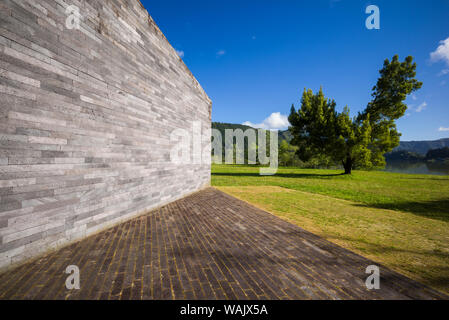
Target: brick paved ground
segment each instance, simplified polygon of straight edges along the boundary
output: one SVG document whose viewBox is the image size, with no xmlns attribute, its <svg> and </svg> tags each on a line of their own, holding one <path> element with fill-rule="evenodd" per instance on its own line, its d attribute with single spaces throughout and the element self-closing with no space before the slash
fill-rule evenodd
<svg viewBox="0 0 449 320">
<path fill-rule="evenodd" d="M 47 256 L 0 275 L 0 299 L 333 299 L 433 299 L 446 297 L 420 284 L 381 267 L 381 290 L 368 291 L 364 284 L 366 267 L 375 263 L 328 242 L 300 228 L 216 190 L 210 188 L 62 249 Z M 69 265 L 78 265 L 81 273 L 81 289 L 69 291 L 65 287 L 65 268 Z"/>
</svg>

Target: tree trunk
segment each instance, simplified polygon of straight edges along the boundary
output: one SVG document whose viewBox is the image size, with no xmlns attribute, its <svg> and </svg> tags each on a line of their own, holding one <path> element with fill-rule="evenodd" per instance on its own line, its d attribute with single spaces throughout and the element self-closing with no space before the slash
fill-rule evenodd
<svg viewBox="0 0 449 320">
<path fill-rule="evenodd" d="M 346 161 L 343 161 L 343 166 L 345 170 L 345 174 L 351 174 L 352 170 L 352 166 L 353 162 L 351 158 L 349 157 L 347 157 Z"/>
</svg>

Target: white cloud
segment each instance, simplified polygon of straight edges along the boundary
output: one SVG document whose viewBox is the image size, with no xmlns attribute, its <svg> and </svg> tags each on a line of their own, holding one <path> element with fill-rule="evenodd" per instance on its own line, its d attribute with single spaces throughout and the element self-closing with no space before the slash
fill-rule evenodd
<svg viewBox="0 0 449 320">
<path fill-rule="evenodd" d="M 415 94 L 412 94 L 412 98 L 413 100 L 417 100 L 417 98 Z"/>
<path fill-rule="evenodd" d="M 427 105 L 427 104 L 428 103 L 424 102 L 418 106 L 416 110 L 416 112 L 420 112 L 426 109 Z"/>
<path fill-rule="evenodd" d="M 185 54 L 184 51 L 178 50 L 176 50 L 176 52 L 180 58 L 183 58 Z"/>
<path fill-rule="evenodd" d="M 443 132 L 449 131 L 449 127 L 440 127 L 438 130 L 438 131 Z"/>
<path fill-rule="evenodd" d="M 226 54 L 226 51 L 224 50 L 220 50 L 215 54 L 218 56 L 222 56 Z"/>
<path fill-rule="evenodd" d="M 449 66 L 449 38 L 446 39 L 440 42 L 440 44 L 436 50 L 430 54 L 430 57 L 432 62 L 436 62 L 442 60 L 446 62 Z"/>
<path fill-rule="evenodd" d="M 261 123 L 259 124 L 255 124 L 251 122 L 247 121 L 242 124 L 246 125 L 251 127 L 264 129 L 269 130 L 284 130 L 288 128 L 289 126 L 288 118 L 286 115 L 282 115 L 280 112 L 277 112 L 273 113 Z"/>
</svg>

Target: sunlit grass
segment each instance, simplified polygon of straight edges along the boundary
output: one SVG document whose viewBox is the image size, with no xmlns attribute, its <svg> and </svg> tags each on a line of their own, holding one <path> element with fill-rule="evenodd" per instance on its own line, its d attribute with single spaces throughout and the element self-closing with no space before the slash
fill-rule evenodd
<svg viewBox="0 0 449 320">
<path fill-rule="evenodd" d="M 288 220 L 331 241 L 378 262 L 434 288 L 449 293 L 449 176 L 412 175 L 381 172 L 372 172 L 356 171 L 350 176 L 340 175 L 341 171 L 281 168 L 276 176 L 258 176 L 258 167 L 214 165 L 212 171 L 212 184 L 221 190 Z"/>
</svg>

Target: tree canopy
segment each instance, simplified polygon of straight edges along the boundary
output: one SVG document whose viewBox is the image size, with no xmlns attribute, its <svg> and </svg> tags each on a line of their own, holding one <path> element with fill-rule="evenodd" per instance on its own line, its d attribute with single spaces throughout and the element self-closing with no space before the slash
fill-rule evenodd
<svg viewBox="0 0 449 320">
<path fill-rule="evenodd" d="M 336 111 L 336 102 L 325 97 L 322 88 L 315 95 L 312 90 L 304 89 L 299 110 L 292 105 L 289 121 L 291 125 L 289 129 L 293 136 L 292 144 L 298 147 L 297 154 L 304 162 L 318 154 L 324 154 L 343 165 L 346 174 L 350 174 L 352 169 L 356 167 L 366 168 L 381 167 L 385 165 L 384 154 L 398 146 L 401 134 L 397 130 L 395 121 L 404 115 L 408 107 L 404 102 L 408 95 L 422 87 L 422 83 L 415 79 L 416 73 L 416 64 L 411 56 L 407 57 L 404 62 L 400 62 L 396 54 L 391 61 L 386 58 L 376 85 L 372 89 L 372 101 L 368 103 L 367 107 L 355 117 L 351 118 L 349 108 L 345 106 L 342 112 Z"/>
</svg>

